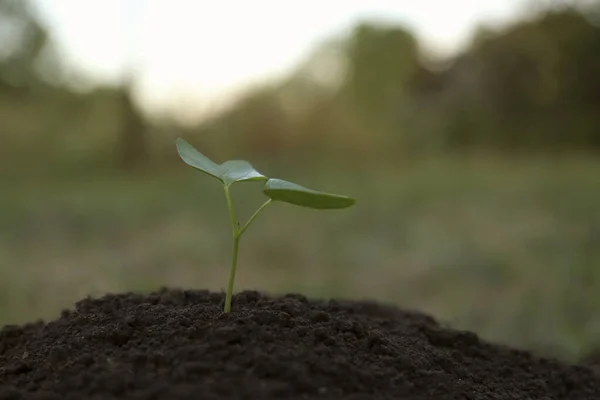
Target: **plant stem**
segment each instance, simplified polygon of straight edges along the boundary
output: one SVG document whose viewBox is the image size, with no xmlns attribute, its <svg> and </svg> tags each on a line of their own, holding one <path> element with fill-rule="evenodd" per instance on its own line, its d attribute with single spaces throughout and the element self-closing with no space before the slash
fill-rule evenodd
<svg viewBox="0 0 600 400">
<path fill-rule="evenodd" d="M 243 227 L 239 230 L 238 235 L 241 236 L 259 214 L 273 201 L 270 197 L 266 202 L 261 205 L 257 210 L 250 218 Z"/>
<path fill-rule="evenodd" d="M 228 185 L 224 185 L 224 189 L 231 220 L 232 227 L 233 241 L 231 265 L 228 284 L 227 288 L 224 312 L 226 313 L 230 312 L 232 299 L 234 282 L 238 256 L 239 242 L 242 235 L 259 214 L 273 201 L 269 199 L 259 207 L 242 228 L 240 229 L 235 216 Z"/>
<path fill-rule="evenodd" d="M 225 313 L 230 312 L 235 274 L 238 256 L 239 240 L 240 239 L 237 222 L 234 211 L 229 190 L 229 186 L 225 184 L 224 188 L 225 194 L 230 216 L 232 227 L 233 242 L 232 255 L 229 278 L 226 294 L 226 297 L 224 311 Z"/>
<path fill-rule="evenodd" d="M 231 266 L 230 271 L 228 285 L 226 294 L 226 298 L 224 312 L 226 313 L 230 312 L 231 308 L 231 304 L 235 277 L 236 267 L 238 255 L 239 242 L 240 236 L 236 235 L 233 240 L 233 245 Z"/>
<path fill-rule="evenodd" d="M 238 235 L 238 229 L 237 220 L 236 220 L 232 202 L 229 190 L 229 185 L 224 185 L 224 188 L 227 204 L 229 211 L 232 227 L 232 231 L 234 238 Z"/>
</svg>

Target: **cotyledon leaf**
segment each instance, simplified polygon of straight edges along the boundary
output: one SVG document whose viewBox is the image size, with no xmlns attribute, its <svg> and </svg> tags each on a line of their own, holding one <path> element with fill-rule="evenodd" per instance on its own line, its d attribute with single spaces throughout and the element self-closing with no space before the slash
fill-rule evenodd
<svg viewBox="0 0 600 400">
<path fill-rule="evenodd" d="M 178 153 L 185 163 L 199 170 L 220 180 L 221 180 L 218 164 L 215 163 L 207 157 L 202 154 L 186 141 L 184 139 L 178 138 L 176 142 Z"/>
<path fill-rule="evenodd" d="M 317 209 L 338 209 L 350 207 L 355 204 L 355 199 L 342 195 L 334 194 L 313 190 L 291 182 L 279 179 L 268 179 L 263 190 L 266 195 L 275 201 L 281 201 L 301 206 Z"/>
<path fill-rule="evenodd" d="M 228 185 L 235 182 L 250 181 L 258 181 L 267 180 L 268 178 L 254 169 L 251 164 L 243 160 L 229 160 L 218 166 L 223 182 Z"/>
<path fill-rule="evenodd" d="M 187 164 L 217 179 L 226 185 L 230 185 L 235 182 L 268 180 L 268 178 L 254 169 L 251 164 L 243 160 L 229 160 L 219 165 L 208 158 L 198 151 L 193 146 L 183 139 L 178 138 L 176 142 L 178 152 L 183 161 Z"/>
</svg>

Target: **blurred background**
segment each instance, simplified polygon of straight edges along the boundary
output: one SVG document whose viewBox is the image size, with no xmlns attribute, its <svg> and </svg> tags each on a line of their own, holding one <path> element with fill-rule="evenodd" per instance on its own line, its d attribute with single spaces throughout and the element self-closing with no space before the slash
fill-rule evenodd
<svg viewBox="0 0 600 400">
<path fill-rule="evenodd" d="M 174 140 L 181 136 L 217 162 L 244 158 L 265 175 L 292 180 L 309 187 L 356 197 L 357 206 L 346 210 L 320 211 L 276 203 L 259 217 L 243 238 L 235 290 L 254 289 L 273 293 L 300 292 L 310 297 L 372 299 L 426 312 L 454 327 L 473 330 L 485 338 L 573 360 L 600 343 L 600 1 L 457 0 L 306 2 L 156 1 L 0 0 L 0 325 L 52 318 L 84 296 L 127 291 L 149 291 L 165 286 L 218 290 L 225 289 L 230 259 L 231 233 L 223 192 L 218 182 L 186 166 L 177 155 Z M 237 216 L 244 222 L 264 200 L 259 184 L 245 183 L 232 187 Z"/>
</svg>

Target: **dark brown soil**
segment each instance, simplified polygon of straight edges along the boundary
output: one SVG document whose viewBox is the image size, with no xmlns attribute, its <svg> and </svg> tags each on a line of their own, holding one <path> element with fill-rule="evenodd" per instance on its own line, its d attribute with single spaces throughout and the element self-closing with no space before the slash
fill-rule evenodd
<svg viewBox="0 0 600 400">
<path fill-rule="evenodd" d="M 502 399 L 567 400 L 600 399 L 600 376 L 592 367 L 568 365 L 555 360 L 536 357 L 526 352 L 485 342 L 472 333 L 445 329 L 428 316 L 391 307 L 362 302 L 310 301 L 299 294 L 276 298 L 248 291 L 235 295 L 232 314 L 222 314 L 223 294 L 204 291 L 164 290 L 149 295 L 131 294 L 111 295 L 98 299 L 85 299 L 55 321 L 18 327 L 6 326 L 0 333 L 0 399 L 254 399 L 415 399 Z"/>
</svg>

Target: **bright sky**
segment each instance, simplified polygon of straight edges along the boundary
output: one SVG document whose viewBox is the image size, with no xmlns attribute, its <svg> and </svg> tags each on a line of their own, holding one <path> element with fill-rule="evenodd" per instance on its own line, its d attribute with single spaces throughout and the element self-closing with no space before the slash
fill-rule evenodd
<svg viewBox="0 0 600 400">
<path fill-rule="evenodd" d="M 185 103 L 200 108 L 214 104 L 247 84 L 283 74 L 302 60 L 313 47 L 328 36 L 348 31 L 358 21 L 365 18 L 382 18 L 403 23 L 429 48 L 443 54 L 452 53 L 468 40 L 472 30 L 479 22 L 502 23 L 517 15 L 524 4 L 523 0 L 310 0 L 291 2 L 271 0 L 238 1 L 230 0 L 114 0 L 93 1 L 71 0 L 37 0 L 64 52 L 75 66 L 99 79 L 109 81 L 118 80 L 125 67 L 134 66 L 143 82 L 141 101 L 150 109 L 178 107 Z"/>
</svg>

